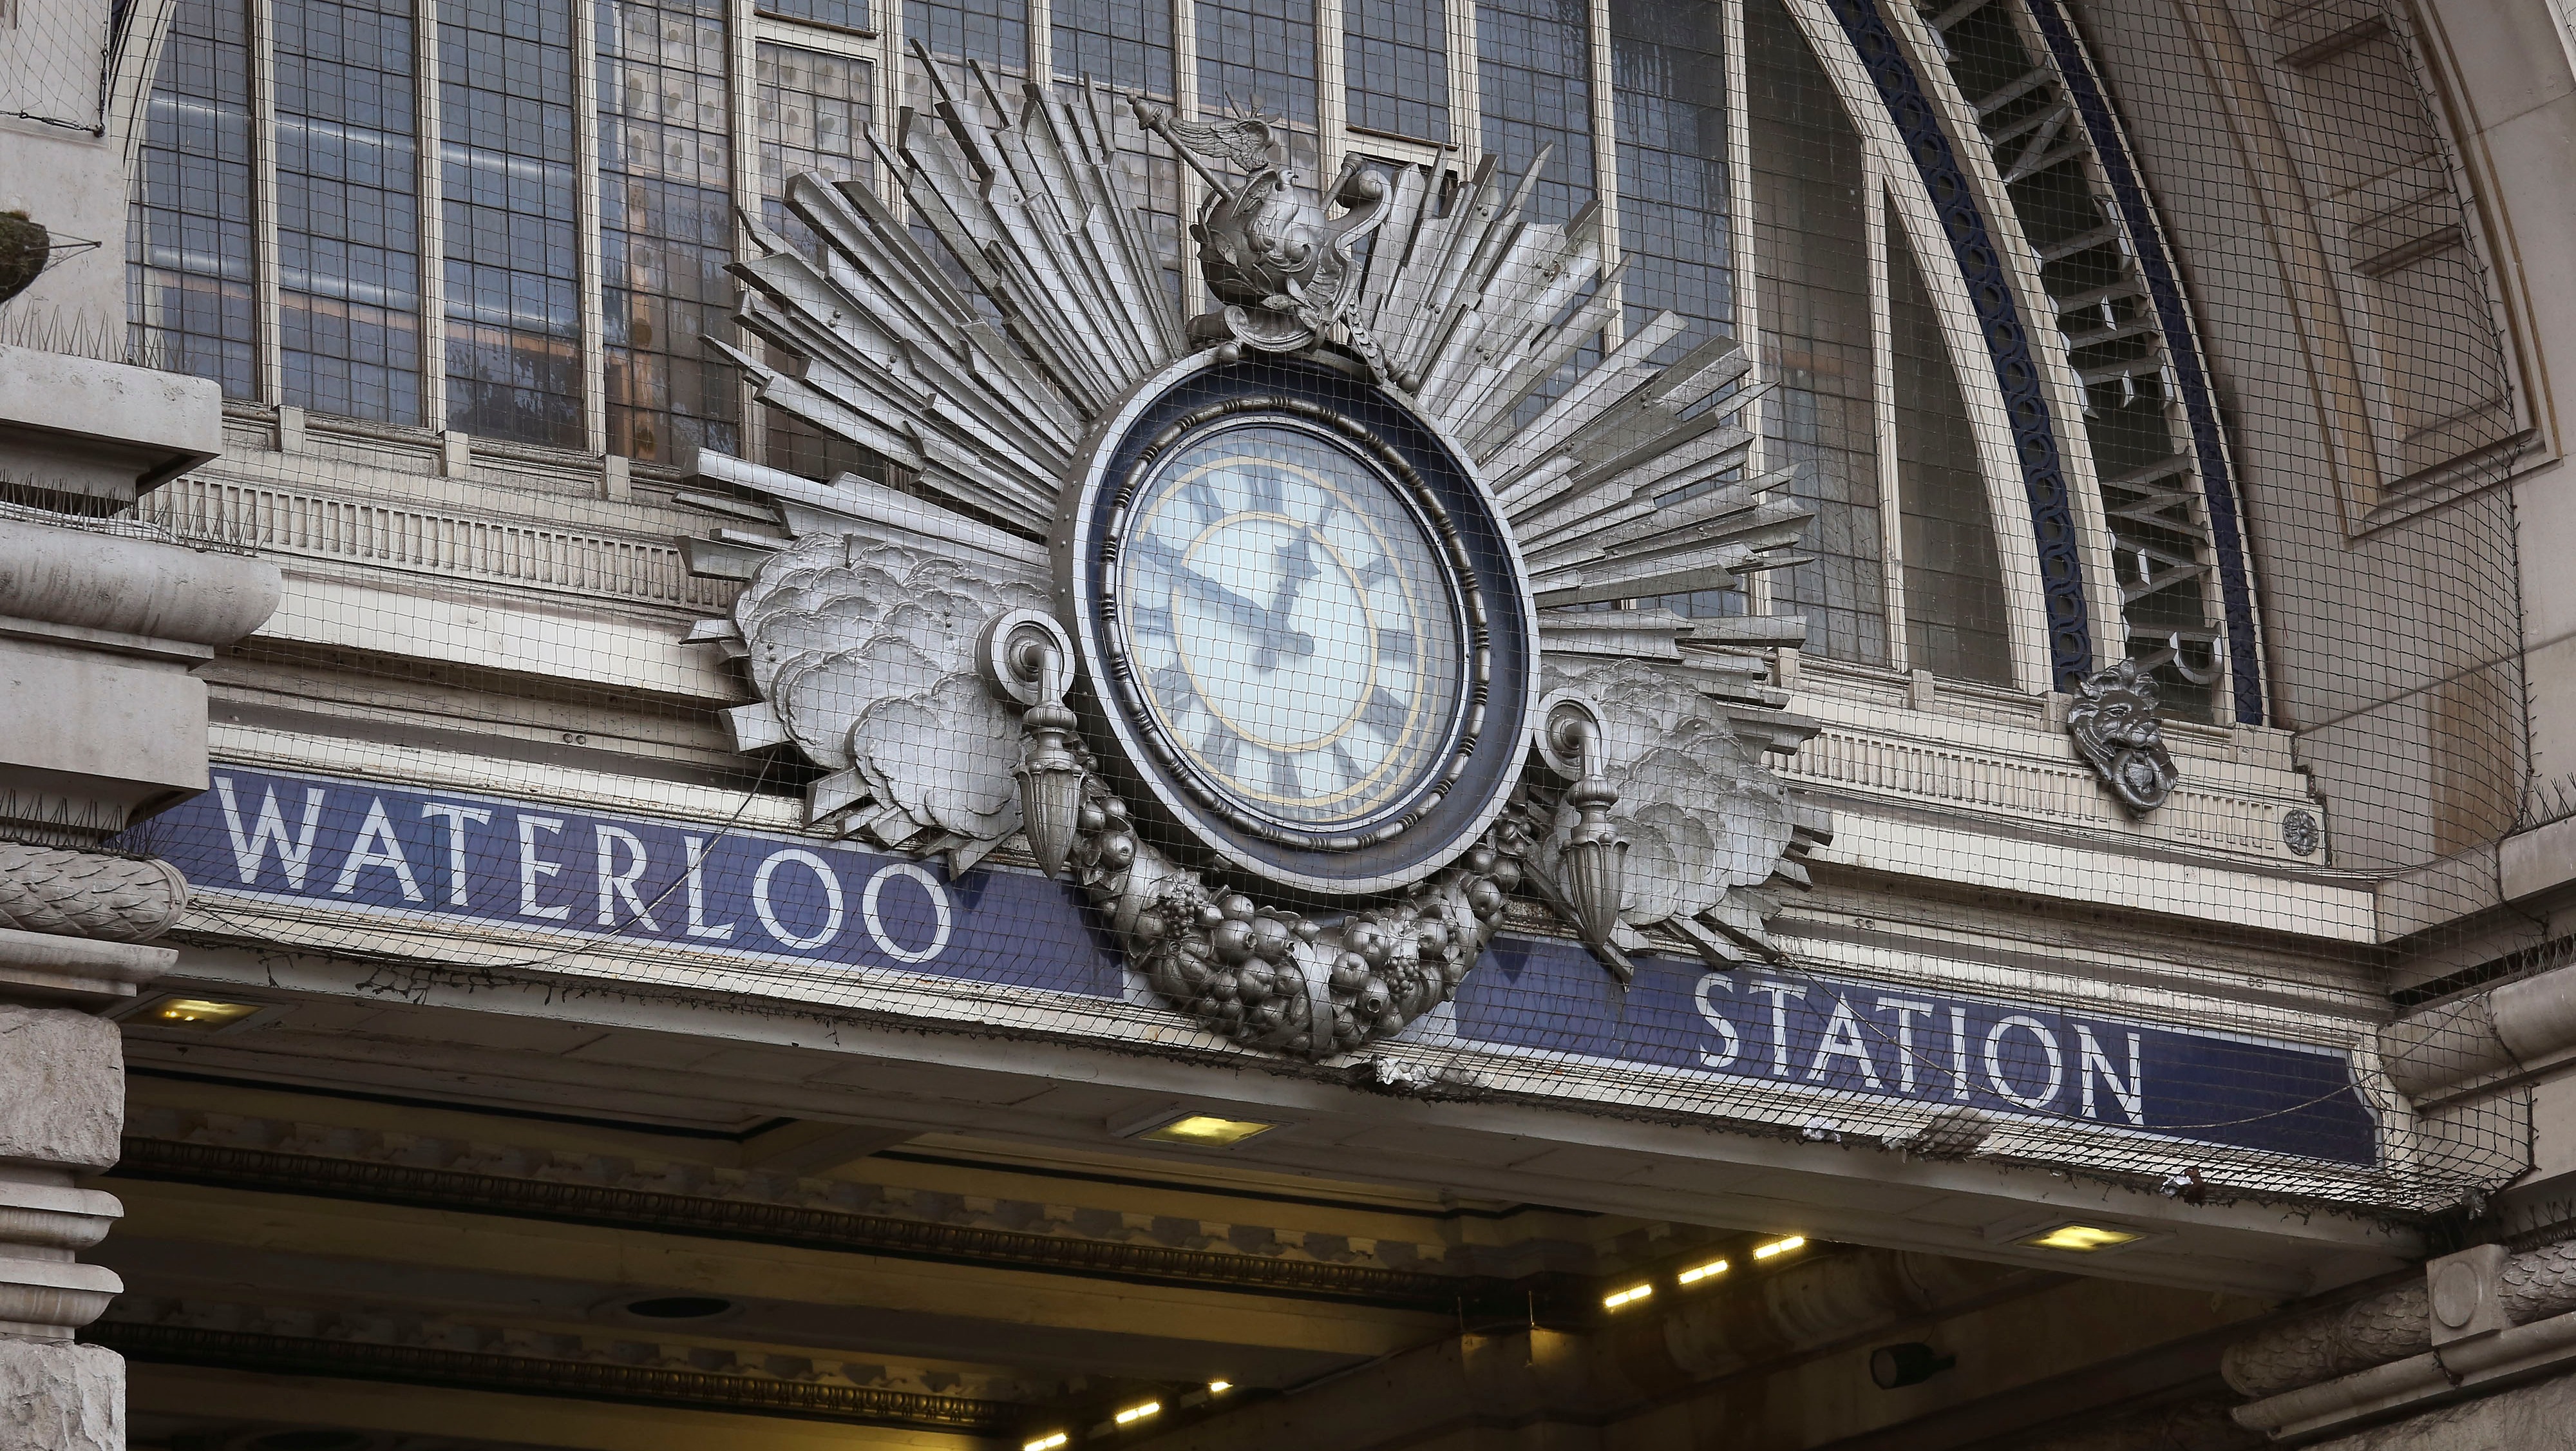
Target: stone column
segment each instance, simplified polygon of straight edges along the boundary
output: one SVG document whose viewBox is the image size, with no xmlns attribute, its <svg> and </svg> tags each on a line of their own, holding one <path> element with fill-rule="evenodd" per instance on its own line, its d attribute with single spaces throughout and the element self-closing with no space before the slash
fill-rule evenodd
<svg viewBox="0 0 2576 1451">
<path fill-rule="evenodd" d="M 112 1271 L 76 1261 L 75 1254 L 102 1238 L 122 1210 L 114 1197 L 74 1186 L 74 1173 L 105 1168 L 116 1160 L 123 1113 L 122 1058 L 114 1026 L 76 1009 L 0 1003 L 0 1447 L 8 1451 L 102 1451 L 123 1446 L 123 1363 L 110 1350 L 73 1342 L 72 1334 L 98 1316 L 121 1287 Z"/>
<path fill-rule="evenodd" d="M 0 346 L 0 1451 L 114 1451 L 124 1445 L 122 1359 L 73 1339 L 122 1288 L 112 1272 L 77 1260 L 122 1213 L 114 1197 L 74 1182 L 117 1161 L 125 1102 L 120 1036 L 97 1010 L 123 1003 L 177 962 L 175 950 L 150 944 L 185 908 L 186 883 L 168 864 L 106 846 L 110 837 L 208 786 L 206 687 L 193 671 L 264 621 L 280 598 L 276 567 L 243 555 L 189 545 L 117 514 L 149 486 L 212 456 L 221 441 L 220 402 L 211 384 L 94 360 Z"/>
<path fill-rule="evenodd" d="M 120 32 L 112 27 L 109 0 L 47 0 L 39 26 L 0 24 L 0 61 L 15 79 L 13 115 L 0 116 L 0 339 L 33 346 L 0 345 L 0 1451 L 122 1451 L 123 1363 L 115 1353 L 74 1340 L 121 1288 L 113 1273 L 77 1259 L 122 1213 L 114 1197 L 75 1182 L 117 1160 L 125 1100 L 120 1035 L 97 1011 L 126 1001 L 176 962 L 175 950 L 149 945 L 185 908 L 186 884 L 168 865 L 104 845 L 122 830 L 207 788 L 206 688 L 194 670 L 265 622 L 281 594 L 278 570 L 246 555 L 193 545 L 131 517 L 138 496 L 216 456 L 222 445 L 222 397 L 213 382 L 127 366 L 123 246 L 55 248 L 60 239 L 123 237 L 130 186 L 124 158 L 160 37 L 152 8 Z"/>
</svg>

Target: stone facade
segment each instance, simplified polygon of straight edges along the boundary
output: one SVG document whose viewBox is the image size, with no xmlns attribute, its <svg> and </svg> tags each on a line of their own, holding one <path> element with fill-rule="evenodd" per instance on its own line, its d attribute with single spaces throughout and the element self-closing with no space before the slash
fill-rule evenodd
<svg viewBox="0 0 2576 1451">
<path fill-rule="evenodd" d="M 279 574 L 263 562 L 183 547 L 161 530 L 103 518 L 220 450 L 219 399 L 211 385 L 84 355 L 121 352 L 123 305 L 112 248 L 50 269 L 10 303 L 0 341 L 0 1446 L 12 1451 L 121 1451 L 125 1444 L 125 1364 L 112 1350 L 72 1341 L 123 1288 L 113 1271 L 81 1260 L 123 1214 L 116 1197 L 77 1182 L 118 1162 L 126 1096 L 121 1033 L 96 1010 L 127 1002 L 176 957 L 146 943 L 169 927 L 186 901 L 186 884 L 166 864 L 101 847 L 109 837 L 206 787 L 205 686 L 192 672 L 267 617 L 278 599 Z M 0 208 L 32 216 L 61 236 L 116 235 L 125 191 L 123 157 L 102 126 L 95 133 L 0 121 Z M 105 108 L 92 80 L 108 33 L 106 5 L 61 6 L 43 27 L 8 26 L 7 57 L 21 83 L 54 84 L 53 109 Z"/>
<path fill-rule="evenodd" d="M 476 322 L 416 298 L 426 371 L 411 421 L 333 416 L 296 400 L 280 342 L 277 135 L 262 135 L 251 307 L 257 365 L 232 397 L 122 357 L 124 262 L 114 244 L 46 271 L 0 317 L 0 1451 L 106 1451 L 125 1443 L 126 1347 L 155 1440 L 177 1446 L 1459 1447 L 1459 1451 L 2229 1451 L 2279 1441 L 2357 1451 L 2576 1447 L 2576 494 L 2560 420 L 2576 416 L 2576 48 L 2544 0 L 1712 0 L 1711 74 L 1816 75 L 1852 113 L 1856 175 L 1888 208 L 1855 234 L 1940 259 L 1975 226 L 2002 229 L 2034 167 L 2075 165 L 2100 226 L 1987 249 L 1926 304 L 1958 355 L 1970 514 L 1993 482 L 1997 597 L 2021 613 L 1993 671 L 1976 676 L 1809 650 L 1781 595 L 1747 586 L 1737 612 L 1626 607 L 1705 580 L 1677 567 L 1564 589 L 1545 647 L 1608 675 L 1650 659 L 1692 682 L 1637 708 L 1678 739 L 1736 730 L 1779 774 L 1763 852 L 1688 911 L 1600 927 L 1613 964 L 1654 953 L 1686 966 L 1662 1003 L 1587 976 L 1547 1008 L 1570 1022 L 1701 1034 L 1676 1059 L 1546 1057 L 1458 1034 L 1453 1004 L 1351 1034 L 1347 1061 L 1253 1062 L 1115 984 L 1033 1011 L 1021 981 L 933 972 L 877 918 L 887 893 L 1033 865 L 994 795 L 989 820 L 837 818 L 860 802 L 777 750 L 795 736 L 754 688 L 824 609 L 735 618 L 739 587 L 791 562 L 848 570 L 832 608 L 877 608 L 897 570 L 817 522 L 1049 458 L 1083 431 L 1031 385 L 1018 409 L 870 434 L 916 476 L 886 482 L 779 468 L 739 386 L 742 461 L 636 447 L 603 382 L 651 346 L 601 319 L 609 111 L 705 82 L 698 140 L 667 155 L 759 156 L 755 124 L 821 108 L 780 76 L 874 96 L 880 173 L 811 196 L 804 224 L 875 225 L 901 246 L 832 251 L 940 301 L 928 339 L 858 349 L 879 383 L 936 411 L 924 368 L 955 369 L 1019 396 L 1028 364 L 921 240 L 895 171 L 935 124 L 979 137 L 921 207 L 1015 306 L 1045 306 L 1103 212 L 1040 234 L 1031 177 L 1070 172 L 1011 82 L 919 76 L 877 30 L 738 5 L 570 8 L 559 127 L 581 240 L 551 261 L 576 320 L 577 446 L 469 435 L 437 352 Z M 98 130 L 0 120 L 0 210 L 117 237 L 168 4 L 40 7 L 73 15 L 40 31 L 0 0 L 0 43 Z M 2350 1077 L 2360 1163 L 2251 1147 L 2277 1113 L 2106 1118 L 2146 1071 L 2098 1021 L 2326 1056 Z M 759 887 L 638 892 L 615 853 L 653 823 L 758 840 L 770 869 L 857 848 L 909 853 L 828 910 L 897 956 L 847 963 L 752 953 Z M 1632 235 L 1613 207 L 1524 225 L 1475 165 L 1451 180 L 1495 289 L 1607 276 Z M 1043 605 L 1049 466 L 1010 499 L 929 526 L 1013 568 L 975 567 Z M 1617 181 L 1611 92 L 1647 42 L 1627 0 L 1581 5 L 1570 45 L 1600 48 L 1596 177 Z M 255 880 L 307 781 L 328 781 L 348 821 L 297 891 Z M 762 244 L 767 326 L 846 347 L 841 297 Z M 404 858 L 383 800 L 465 826 L 520 804 L 515 833 L 469 874 L 464 856 Z M 2072 447 L 2175 388 L 2176 459 L 2123 471 Z M 231 770 L 287 800 L 271 836 L 258 804 L 207 794 L 188 868 L 132 848 Z M 419 212 L 444 220 L 440 108 L 470 93 L 424 85 L 408 104 Z M 471 6 L 397 6 L 423 75 L 473 51 Z M 2064 472 L 2025 474 L 1996 362 L 2068 441 Z M 2059 1112 L 2020 1114 L 1996 1053 L 2010 1031 L 2045 1045 Z M 1450 164 L 1329 100 L 1315 123 L 1343 153 Z M 1629 844 L 1712 862 L 1728 820 L 1670 810 Z M 667 89 L 617 37 L 696 33 L 697 81 Z M 1540 905 L 1486 883 L 1481 921 L 1520 940 L 1570 941 Z M 1032 74 L 1088 33 L 1074 0 L 1025 12 Z M 2475 333 L 2493 394 L 2444 412 L 2437 366 Z M 1969 1097 L 1972 1004 L 2008 1004 L 1981 1036 L 2000 1100 L 1918 1094 L 1936 1072 Z M 1868 476 L 1921 504 L 1892 397 Z M 1512 5 L 1431 7 L 1461 43 L 1534 23 Z M 1864 351 L 1899 331 L 1888 284 L 1851 282 Z M 1196 1158 L 1156 1135 L 1191 1117 L 1261 1130 Z M 759 386 L 827 420 L 851 411 L 803 369 Z M 1728 483 L 1752 488 L 1778 439 L 1728 431 Z M 256 1032 L 196 1027 L 150 995 L 206 994 Z M 1450 51 L 1460 116 L 1511 68 Z M 819 773 L 862 727 L 819 686 Z M 1582 438 L 1553 470 L 1630 467 L 1633 441 Z M 1872 1097 L 1816 1088 L 1830 1057 L 1867 1064 Z M 772 230 L 787 216 L 738 174 L 725 201 Z M 1461 349 L 1437 386 L 1463 390 L 1501 345 Z M 2091 127 L 2087 86 L 2125 99 L 2125 131 Z M 380 911 L 350 889 L 363 869 L 411 888 Z M 1744 376 L 1787 386 L 1802 365 L 1748 354 Z M 1439 184 L 1420 180 L 1407 213 L 1433 238 Z M 1184 8 L 1209 56 L 1231 9 Z M 274 48 L 282 6 L 258 0 L 251 47 Z M 2408 294 L 2408 269 L 2436 261 L 2458 285 Z M 2106 362 L 2089 351 L 2157 331 L 2158 350 Z M 974 620 L 942 638 L 963 691 Z M 1971 40 L 2030 67 L 1980 78 Z M 1317 35 L 1341 85 L 1342 6 Z M 921 719 L 859 744 L 902 756 Z"/>
</svg>

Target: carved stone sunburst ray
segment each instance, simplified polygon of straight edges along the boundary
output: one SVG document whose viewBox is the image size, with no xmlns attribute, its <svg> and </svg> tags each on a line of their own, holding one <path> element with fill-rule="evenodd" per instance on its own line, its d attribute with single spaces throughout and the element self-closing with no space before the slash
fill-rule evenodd
<svg viewBox="0 0 2576 1451">
<path fill-rule="evenodd" d="M 934 105 L 872 151 L 905 198 L 900 212 L 865 185 L 792 177 L 783 202 L 816 239 L 811 254 L 748 218 L 761 255 L 731 268 L 745 289 L 738 319 L 785 367 L 719 342 L 770 408 L 881 456 L 893 484 L 847 474 L 825 484 L 715 453 L 701 454 L 693 503 L 726 522 L 687 546 L 693 570 L 745 582 L 731 619 L 705 621 L 690 637 L 741 659 L 761 700 L 731 714 L 743 750 L 791 744 L 831 773 L 811 788 L 810 822 L 965 869 L 1018 830 L 1018 715 L 978 682 L 978 631 L 1001 610 L 1046 607 L 1052 576 L 1046 540 L 1091 430 L 1138 386 L 1191 350 L 1194 331 L 1119 180 L 1111 122 L 1120 100 L 1098 89 L 1007 88 L 978 66 L 959 71 L 922 54 Z M 1351 260 L 1320 343 L 1367 361 L 1472 459 L 1516 535 L 1539 610 L 1545 688 L 1576 687 L 1599 706 L 1637 889 L 1599 949 L 1609 958 L 1659 942 L 1729 963 L 1766 955 L 1767 883 L 1804 881 L 1796 858 L 1824 836 L 1760 761 L 1808 737 L 1756 648 L 1800 642 L 1801 620 L 1751 611 L 1690 619 L 1654 604 L 1659 596 L 1740 588 L 1750 574 L 1788 564 L 1809 511 L 1777 495 L 1786 476 L 1749 473 L 1752 359 L 1722 335 L 1668 360 L 1686 322 L 1667 312 L 1617 335 L 1619 274 L 1605 271 L 1598 210 L 1559 225 L 1533 220 L 1529 201 L 1544 159 L 1515 181 L 1486 160 L 1444 210 L 1423 168 L 1333 191 L 1380 207 L 1365 255 Z M 1546 790 L 1525 785 L 1515 809 L 1528 831 L 1531 886 L 1543 894 L 1575 813 Z M 1390 1018 L 1390 1032 L 1445 992 Z"/>
</svg>

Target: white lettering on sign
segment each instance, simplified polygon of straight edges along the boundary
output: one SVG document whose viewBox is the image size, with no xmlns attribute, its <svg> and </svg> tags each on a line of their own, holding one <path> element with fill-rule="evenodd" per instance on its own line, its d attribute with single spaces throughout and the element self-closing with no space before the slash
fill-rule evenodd
<svg viewBox="0 0 2576 1451">
<path fill-rule="evenodd" d="M 1740 1051 L 1740 1036 L 1733 1023 L 1722 1015 L 1710 996 L 1712 989 L 1731 986 L 1724 974 L 1710 973 L 1701 978 L 1695 990 L 1695 1000 L 1700 1015 L 1721 1037 L 1724 1045 L 1722 1054 L 1700 1049 L 1699 1056 L 1703 1066 L 1716 1069 L 1729 1068 L 1736 1060 Z"/>
<path fill-rule="evenodd" d="M 1793 996 L 1803 1003 L 1806 993 L 1805 987 L 1771 980 L 1755 980 L 1749 986 L 1752 991 L 1766 993 L 1771 999 L 1771 1051 L 1773 1076 L 1785 1078 L 1789 1076 L 1786 1001 Z"/>
<path fill-rule="evenodd" d="M 1990 1086 L 1997 1094 L 2021 1106 L 2036 1110 L 2049 1110 L 2063 1086 L 2063 1065 L 2061 1048 L 2056 1036 L 2035 1018 L 2017 1014 L 2001 1018 L 1987 1033 L 1984 1046 L 1984 1062 Z M 2043 1094 L 2031 1096 L 2020 1093 L 2005 1073 L 2001 1059 L 2002 1046 L 2006 1035 L 2014 1029 L 2025 1030 L 2033 1036 L 2044 1054 L 2048 1067 L 2048 1084 Z"/>
<path fill-rule="evenodd" d="M 862 914 L 867 931 L 878 949 L 897 961 L 913 965 L 935 960 L 948 944 L 952 929 L 952 907 L 944 886 L 926 869 L 914 863 L 896 862 L 881 868 L 870 878 L 862 894 Z M 880 897 L 885 883 L 892 877 L 901 877 L 917 883 L 926 895 L 934 912 L 934 931 L 930 942 L 925 948 L 909 949 L 894 941 L 886 931 L 880 912 Z"/>
<path fill-rule="evenodd" d="M 388 868 L 395 873 L 405 900 L 419 903 L 425 900 L 389 820 L 381 797 L 372 797 L 356 842 L 344 863 L 332 890 L 337 895 L 351 895 L 360 871 L 370 867 Z"/>
<path fill-rule="evenodd" d="M 1953 1098 L 1966 1101 L 1970 1096 L 1965 1008 L 1953 1005 L 1948 1010 L 1952 1056 Z"/>
<path fill-rule="evenodd" d="M 689 937 L 703 940 L 722 941 L 731 939 L 736 929 L 735 923 L 709 924 L 705 919 L 707 893 L 702 872 L 709 850 L 704 840 L 695 836 L 683 836 L 683 849 L 687 861 L 686 876 L 687 918 L 684 929 Z"/>
<path fill-rule="evenodd" d="M 646 845 L 631 830 L 595 822 L 597 902 L 596 911 L 598 925 L 606 929 L 619 926 L 613 902 L 621 899 L 630 914 L 629 920 L 656 934 L 661 930 L 634 885 L 650 865 Z M 621 849 L 631 857 L 621 872 L 616 861 Z"/>
<path fill-rule="evenodd" d="M 266 792 L 252 827 L 246 833 L 231 778 L 217 775 L 214 779 L 241 880 L 246 885 L 256 885 L 270 841 L 275 843 L 280 865 L 291 887 L 304 891 L 325 797 L 323 789 L 307 787 L 304 812 L 298 835 L 291 840 L 273 788 Z"/>
<path fill-rule="evenodd" d="M 2090 1028 L 2079 1024 L 2076 1028 L 2079 1051 L 2079 1077 L 2082 1112 L 2086 1117 L 2097 1117 L 2094 1076 L 2097 1071 L 2130 1124 L 2144 1126 L 2142 1054 L 2140 1033 L 2126 1033 L 2130 1076 L 2125 1087 Z"/>
<path fill-rule="evenodd" d="M 539 877 L 551 878 L 560 874 L 564 864 L 538 858 L 536 835 L 541 831 L 549 835 L 559 835 L 564 824 L 561 819 L 520 814 L 517 818 L 519 849 L 520 915 L 558 921 L 568 920 L 570 913 L 569 905 L 540 907 L 535 897 Z"/>
<path fill-rule="evenodd" d="M 490 810 L 437 802 L 424 802 L 419 812 L 423 819 L 437 819 L 444 822 L 449 872 L 449 902 L 456 907 L 469 907 L 466 821 L 488 826 L 493 818 Z"/>
<path fill-rule="evenodd" d="M 1861 1038 L 1859 1024 L 1847 1001 L 1838 994 L 1831 997 L 1834 1005 L 1824 1035 L 1815 1053 L 1806 1077 L 1810 1081 L 1819 1081 L 1826 1075 L 1829 1059 L 1842 1058 L 1852 1059 L 1872 1091 L 1883 1091 L 1883 1084 L 1870 1054 Z"/>
<path fill-rule="evenodd" d="M 813 852 L 797 848 L 778 850 L 763 860 L 754 877 L 751 890 L 754 908 L 765 930 L 783 946 L 807 951 L 830 943 L 842 926 L 845 913 L 842 886 L 829 864 Z M 816 875 L 823 889 L 827 910 L 826 919 L 820 930 L 810 935 L 796 935 L 780 921 L 771 898 L 771 886 L 777 869 L 788 863 L 804 866 Z"/>
<path fill-rule="evenodd" d="M 1917 1016 L 1929 1017 L 1935 1010 L 1935 1004 L 1891 998 L 1880 998 L 1875 1005 L 1875 1011 L 1895 1013 L 1897 1021 L 1897 1044 L 1900 1092 L 1910 1095 L 1917 1091 L 1917 1063 L 1914 1034 L 1914 1022 Z"/>
</svg>

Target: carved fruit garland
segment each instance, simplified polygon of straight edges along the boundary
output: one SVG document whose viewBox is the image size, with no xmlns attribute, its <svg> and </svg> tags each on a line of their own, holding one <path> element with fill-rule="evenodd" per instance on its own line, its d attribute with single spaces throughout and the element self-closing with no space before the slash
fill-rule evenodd
<svg viewBox="0 0 2576 1451">
<path fill-rule="evenodd" d="M 1136 833 L 1124 802 L 1088 773 L 1071 861 L 1075 879 L 1118 932 L 1130 960 L 1160 996 L 1210 1030 L 1246 1045 L 1321 1059 L 1394 1034 L 1450 998 L 1503 921 L 1509 893 L 1520 884 L 1527 834 L 1518 818 L 1507 816 L 1460 860 L 1391 903 L 1357 910 L 1328 925 L 1285 908 L 1261 906 L 1241 892 L 1213 892 L 1199 875 L 1175 868 Z"/>
</svg>

